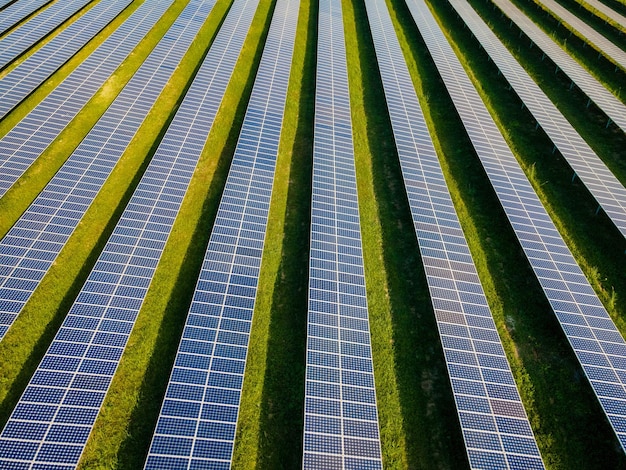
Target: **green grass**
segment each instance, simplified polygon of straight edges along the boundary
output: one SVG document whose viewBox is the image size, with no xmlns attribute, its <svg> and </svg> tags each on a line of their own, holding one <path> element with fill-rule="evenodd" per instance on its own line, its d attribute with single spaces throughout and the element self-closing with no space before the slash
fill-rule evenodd
<svg viewBox="0 0 626 470">
<path fill-rule="evenodd" d="M 512 233 L 482 171 L 469 148 L 459 155 L 458 149 L 467 138 L 446 142 L 454 134 L 438 131 L 445 155 L 444 166 L 451 190 L 506 350 L 544 458 L 550 468 L 620 468 L 624 466 L 624 458 L 607 423 L 601 418 L 602 412 L 570 350 Z M 488 98 L 489 106 L 495 109 L 507 137 L 526 168 L 534 168 L 536 186 L 554 217 L 563 215 L 555 213 L 555 205 L 565 205 L 570 218 L 565 221 L 557 219 L 557 224 L 563 231 L 572 247 L 572 231 L 586 231 L 589 237 L 576 243 L 588 246 L 593 251 L 602 251 L 605 247 L 599 239 L 606 238 L 611 240 L 606 247 L 614 255 L 621 242 L 616 231 L 603 216 L 595 217 L 588 195 L 578 186 L 570 184 L 571 176 L 555 158 L 544 158 L 550 154 L 551 145 L 540 131 L 534 131 L 533 120 L 520 111 L 519 101 L 508 91 L 505 83 L 498 79 L 492 64 L 481 57 L 483 53 L 446 7 L 439 4 L 436 10 L 441 21 L 463 53 L 467 68 L 481 84 L 479 88 Z M 442 96 L 432 85 L 430 96 Z M 619 266 L 623 257 L 618 255 L 615 261 Z M 445 113 L 446 119 L 450 121 L 452 113 Z"/>
<path fill-rule="evenodd" d="M 0 344 L 0 424 L 5 422 L 44 353 L 91 269 L 139 179 L 146 164 L 146 157 L 153 145 L 153 141 L 169 118 L 170 112 L 177 98 L 184 91 L 170 83 L 169 89 L 164 92 L 124 154 L 64 248 Z M 152 31 L 158 38 L 164 34 L 167 27 L 178 15 L 183 4 L 168 11 L 160 23 Z M 151 37 L 143 42 L 148 51 L 135 51 L 135 63 L 126 65 L 131 69 L 138 67 L 155 43 Z M 2 205 L 2 224 L 6 223 L 13 212 Z M 121 89 L 122 83 L 109 83 L 109 88 Z M 86 113 L 96 113 L 95 109 L 89 106 Z M 6 204 L 14 200 L 2 198 L 1 203 Z M 2 227 L 2 233 L 9 229 L 8 225 Z M 180 69 L 179 74 L 191 73 Z M 74 122 L 80 123 L 80 114 Z"/>
<path fill-rule="evenodd" d="M 267 31 L 272 2 L 261 2 L 202 155 L 154 278 L 117 372 L 80 463 L 80 468 L 108 468 L 131 469 L 139 468 L 145 459 L 156 422 L 189 305 L 228 170 Z M 208 43 L 206 33 L 214 33 L 218 16 L 213 18 L 210 27 L 198 41 L 202 50 Z M 219 16 L 224 13 L 223 8 L 228 4 L 223 4 Z"/>
<path fill-rule="evenodd" d="M 363 2 L 343 0 L 343 9 L 350 85 L 357 178 L 383 459 L 387 469 L 459 469 L 468 465 L 395 148 Z M 626 460 L 525 258 L 466 135 L 403 0 L 387 0 L 456 207 L 517 382 L 548 468 L 626 468 Z M 318 2 L 301 1 L 295 50 L 250 343 L 234 455 L 234 468 L 297 468 L 301 466 L 302 445 L 312 150 Z M 81 469 L 104 468 L 141 469 L 150 443 L 191 298 L 252 87 L 275 2 L 264 0 L 260 5 L 242 53 L 121 362 L 80 464 Z M 5 422 L 78 292 L 140 178 L 226 12 L 230 2 L 218 2 L 194 44 L 82 222 L 18 320 L 0 344 L 0 424 Z M 626 329 L 625 242 L 604 214 L 596 215 L 593 201 L 559 156 L 550 154 L 551 144 L 518 101 L 444 3 L 432 1 L 439 18 L 453 37 L 506 135 L 577 258 L 623 333 Z M 0 236 L 6 232 L 101 115 L 185 5 L 177 2 L 127 61 L 46 153 L 0 202 Z M 483 0 L 472 0 L 479 9 L 612 169 L 626 182 L 624 135 L 613 126 L 605 130 L 602 113 L 593 107 L 585 108 L 586 99 L 542 62 L 537 48 L 531 48 Z M 0 124 L 2 136 L 83 59 L 74 59 Z M 82 57 L 112 31 L 112 25 L 82 53 Z M 593 64 L 608 78 L 612 66 Z"/>
<path fill-rule="evenodd" d="M 308 252 L 309 239 L 314 78 L 316 42 L 317 4 L 312 1 L 301 1 L 291 74 L 276 170 L 254 317 L 251 333 L 233 462 L 233 468 L 296 468 L 301 465 L 302 451 L 307 294 Z"/>
<path fill-rule="evenodd" d="M 162 37 L 188 2 L 177 2 L 170 7 L 159 21 L 93 97 L 87 103 L 79 113 L 32 164 L 0 200 L 0 237 L 4 235 L 19 218 L 63 164 L 95 124 Z M 83 61 L 110 34 L 136 9 L 133 4 L 99 34 L 96 39 L 88 44 L 49 79 L 15 109 L 0 121 L 0 137 L 9 131 Z"/>
<path fill-rule="evenodd" d="M 621 89 L 626 80 L 626 71 L 618 67 L 603 55 L 593 48 L 588 46 L 585 40 L 575 34 L 573 34 L 554 17 L 541 8 L 534 0 L 512 0 L 512 2 L 558 43 L 584 67 L 602 83 L 616 94 L 622 101 L 626 100 Z"/>
</svg>

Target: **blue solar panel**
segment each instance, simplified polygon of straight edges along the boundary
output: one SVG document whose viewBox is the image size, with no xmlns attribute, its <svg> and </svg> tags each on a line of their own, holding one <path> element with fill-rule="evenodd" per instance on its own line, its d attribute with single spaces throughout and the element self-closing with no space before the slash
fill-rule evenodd
<svg viewBox="0 0 626 470">
<path fill-rule="evenodd" d="M 562 71 L 618 126 L 626 132 L 626 106 L 601 83 L 555 42 L 549 35 L 544 32 L 520 10 L 508 0 L 493 0 L 494 4 L 498 6 L 530 39 L 536 45 L 557 65 L 558 69 Z"/>
<path fill-rule="evenodd" d="M 473 33 L 528 109 L 581 180 L 622 234 L 626 237 L 626 189 L 551 101 L 489 28 L 465 0 L 450 0 L 451 4 Z"/>
<path fill-rule="evenodd" d="M 80 293 L 15 409 L 0 439 L 0 463 L 16 462 L 34 466 L 46 463 L 76 465 L 115 371 L 159 260 L 202 149 L 198 142 L 205 142 L 254 12 L 246 10 L 244 14 L 237 2 L 232 8 L 180 108 Z M 147 60 L 154 56 L 163 61 L 167 59 L 167 48 L 173 48 L 182 54 L 206 19 L 213 3 L 192 0 Z M 79 431 L 71 436 L 71 442 L 51 438 L 55 429 L 63 425 L 73 426 Z M 46 429 L 43 434 L 33 435 L 30 430 L 34 424 Z M 160 48 L 161 44 L 167 45 L 166 50 Z"/>
<path fill-rule="evenodd" d="M 626 448 L 626 389 L 624 382 L 626 375 L 626 343 L 579 267 L 540 201 L 459 61 L 425 4 L 420 0 L 409 0 L 408 5 L 487 174 L 524 251 L 545 293 L 623 448 Z"/>
<path fill-rule="evenodd" d="M 7 7 L 2 11 L 2 15 L 0 15 L 0 34 L 2 34 L 15 25 L 40 8 L 51 2 L 51 0 L 18 0 L 18 1 Z"/>
<path fill-rule="evenodd" d="M 109 2 L 100 2 L 61 32 L 6 75 L 0 79 L 0 114 L 4 115 L 32 92 L 83 46 L 130 4 L 131 0 L 120 0 Z M 11 61 L 24 49 L 20 47 L 22 42 L 9 42 L 8 48 L 4 41 L 12 41 L 13 34 L 0 40 L 0 68 Z"/>
<path fill-rule="evenodd" d="M 543 464 L 492 317 L 450 195 L 398 41 L 384 0 L 366 0 L 366 6 L 406 189 L 438 326 L 469 459 L 476 468 L 476 459 L 488 457 L 505 463 L 522 456 L 527 460 L 527 468 L 543 468 Z"/>
<path fill-rule="evenodd" d="M 341 4 L 340 0 L 322 0 L 319 5 L 317 68 L 313 163 L 313 180 L 309 280 L 303 469 L 357 468 L 382 469 L 380 441 L 369 328 L 352 137 L 352 130 Z"/>
<path fill-rule="evenodd" d="M 289 78 L 299 6 L 298 1 L 278 0 L 244 121 L 192 301 L 146 464 L 146 469 L 177 468 L 230 468 L 251 324 L 255 301 L 269 208 Z M 232 8 L 244 8 L 249 21 L 253 13 L 255 1 L 245 6 L 236 2 Z"/>
<path fill-rule="evenodd" d="M 0 69 L 4 68 L 7 64 L 31 47 L 79 10 L 89 3 L 92 0 L 75 0 L 67 2 L 58 2 L 54 4 L 25 24 L 0 40 Z"/>
<path fill-rule="evenodd" d="M 555 17 L 559 21 L 575 32 L 589 44 L 623 69 L 626 69 L 626 52 L 619 46 L 615 44 L 557 2 L 553 0 L 536 0 L 539 5 Z"/>
<path fill-rule="evenodd" d="M 170 78 L 175 68 L 158 67 L 168 61 L 174 65 L 180 62 L 214 3 L 196 0 L 187 7 L 186 14 L 181 15 L 100 119 L 55 176 L 0 242 L 0 265 L 2 272 L 0 279 L 0 339 L 2 338 L 52 264 L 82 218 L 156 100 L 159 94 Z M 193 16 L 200 21 L 191 21 Z"/>
<path fill-rule="evenodd" d="M 605 4 L 598 0 L 580 0 L 580 4 L 600 18 L 605 19 L 609 19 L 613 21 L 612 26 L 616 27 L 622 30 L 622 32 L 626 32 L 626 17 Z"/>
<path fill-rule="evenodd" d="M 147 0 L 80 65 L 37 106 L 0 140 L 0 198 L 7 191 L 63 130 L 145 36 L 171 4 L 173 0 Z M 3 99 L 0 103 L 0 118 L 13 107 L 10 99 Z M 8 108 L 2 108 L 6 102 Z"/>
</svg>

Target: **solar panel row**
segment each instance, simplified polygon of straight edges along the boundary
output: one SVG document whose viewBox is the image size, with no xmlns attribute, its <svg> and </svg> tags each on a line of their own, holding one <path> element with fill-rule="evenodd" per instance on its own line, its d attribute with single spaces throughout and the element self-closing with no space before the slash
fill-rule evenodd
<svg viewBox="0 0 626 470">
<path fill-rule="evenodd" d="M 544 467 L 511 371 L 456 212 L 405 61 L 384 0 L 366 0 L 368 16 L 406 190 L 443 348 L 471 468 L 514 468 L 539 469 Z"/>
<path fill-rule="evenodd" d="M 580 0 L 581 5 L 583 5 L 591 11 L 597 14 L 599 13 L 600 17 L 604 17 L 614 21 L 619 28 L 623 31 L 626 31 L 626 17 L 611 8 L 607 5 L 598 0 Z"/>
<path fill-rule="evenodd" d="M 23 468 L 40 465 L 54 465 L 58 468 L 73 468 L 77 464 L 124 348 L 192 175 L 212 120 L 205 120 L 210 110 L 213 117 L 228 80 L 228 73 L 224 76 L 211 67 L 191 88 L 179 112 L 185 122 L 173 122 L 82 289 L 0 436 L 0 466 Z M 192 0 L 153 52 L 160 59 L 168 58 L 166 52 L 158 48 L 163 42 L 189 46 L 190 40 L 185 35 L 195 36 L 214 3 Z M 216 61 L 208 61 L 211 66 L 222 63 L 227 72 L 231 72 L 236 59 L 219 54 Z M 241 45 L 246 34 L 235 28 L 222 41 Z M 190 128 L 187 116 L 189 105 L 198 117 Z M 197 103 L 207 101 L 209 109 L 198 109 Z M 240 21 L 239 26 L 245 31 L 250 22 Z M 207 89 L 207 83 L 217 83 L 214 87 Z"/>
<path fill-rule="evenodd" d="M 549 11 L 558 19 L 566 25 L 581 34 L 586 41 L 597 49 L 608 58 L 623 69 L 626 69 L 626 52 L 569 11 L 554 0 L 535 0 L 541 5 Z"/>
<path fill-rule="evenodd" d="M 58 136 L 144 37 L 155 24 L 174 0 L 147 0 L 128 18 L 87 58 L 37 106 L 0 140 L 0 198 L 5 193 Z M 4 116 L 13 106 L 10 99 L 3 99 L 0 103 L 0 117 Z"/>
<path fill-rule="evenodd" d="M 16 0 L 0 0 L 0 9 L 4 8 L 6 6 L 11 3 L 15 1 Z"/>
<path fill-rule="evenodd" d="M 476 37 L 522 101 L 587 188 L 621 232 L 626 238 L 626 189 L 607 167 L 598 156 L 551 101 L 478 15 L 465 0 L 449 0 L 450 3 Z"/>
<path fill-rule="evenodd" d="M 75 0 L 67 2 L 59 2 L 55 3 L 43 12 L 32 19 L 0 40 L 0 69 L 4 68 L 6 65 L 51 32 L 75 13 L 88 4 L 92 0 Z"/>
<path fill-rule="evenodd" d="M 0 339 L 2 338 L 38 285 L 75 229 L 140 126 L 193 40 L 213 5 L 213 1 L 205 2 L 194 0 L 185 9 L 100 119 L 45 188 L 0 242 Z"/>
<path fill-rule="evenodd" d="M 618 126 L 626 132 L 626 105 L 619 100 L 585 69 L 579 64 L 548 35 L 543 31 L 509 0 L 492 0 L 509 18 L 513 22 L 528 36 L 530 40 L 540 48 L 557 66 L 561 70 Z"/>
<path fill-rule="evenodd" d="M 299 7 L 299 2 L 292 0 L 279 0 L 276 4 L 272 21 L 237 145 L 190 308 L 146 464 L 146 469 L 230 468 L 251 325 L 255 302 L 277 157 L 289 79 Z M 252 16 L 257 3 L 249 0 L 247 4 L 236 2 L 232 9 L 240 8 L 248 18 Z"/>
<path fill-rule="evenodd" d="M 379 429 L 369 327 L 356 181 L 349 90 L 341 0 L 320 0 L 319 5 L 313 160 L 311 231 L 309 273 L 303 469 L 382 469 Z"/>
<path fill-rule="evenodd" d="M 64 30 L 57 36 L 0 79 L 0 109 L 7 111 L 13 108 L 32 92 L 68 60 L 130 4 L 132 0 L 120 0 L 108 2 L 100 2 L 78 20 Z M 0 53 L 0 64 L 11 59 Z"/>
<path fill-rule="evenodd" d="M 2 34 L 8 30 L 40 8 L 51 2 L 51 0 L 18 0 L 18 1 L 9 6 L 2 11 L 2 15 L 0 15 L 0 34 Z"/>
<path fill-rule="evenodd" d="M 550 304 L 553 309 L 623 448 L 626 448 L 626 343 L 579 267 L 540 201 L 470 80 L 426 5 L 420 0 L 409 0 L 408 5 L 431 54 L 492 185 Z"/>
</svg>

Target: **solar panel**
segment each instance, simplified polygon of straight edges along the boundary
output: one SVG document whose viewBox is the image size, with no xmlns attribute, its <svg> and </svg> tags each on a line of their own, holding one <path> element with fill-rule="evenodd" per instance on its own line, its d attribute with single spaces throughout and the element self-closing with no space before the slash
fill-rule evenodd
<svg viewBox="0 0 626 470">
<path fill-rule="evenodd" d="M 602 161 L 534 81 L 478 15 L 465 0 L 449 0 L 453 7 L 473 33 L 525 105 L 584 184 L 624 236 L 626 237 L 626 189 Z"/>
<path fill-rule="evenodd" d="M 15 1 L 16 0 L 0 0 L 0 9 L 4 8 L 6 6 L 11 3 Z"/>
<path fill-rule="evenodd" d="M 409 0 L 407 4 L 431 54 L 492 185 L 550 304 L 566 335 L 623 448 L 626 447 L 626 343 L 579 267 L 540 201 L 470 80 L 426 5 L 420 0 Z"/>
<path fill-rule="evenodd" d="M 555 63 L 560 70 L 564 73 L 618 126 L 626 132 L 626 106 L 608 90 L 584 68 L 580 65 L 549 36 L 527 17 L 513 4 L 507 0 L 492 0 L 529 38 L 534 43 Z"/>
<path fill-rule="evenodd" d="M 213 1 L 205 2 L 194 0 L 189 4 L 113 102 L 50 182 L 0 242 L 0 340 L 2 338 L 32 294 L 73 232 L 140 126 L 193 40 L 212 7 Z"/>
<path fill-rule="evenodd" d="M 536 0 L 536 1 L 555 16 L 560 21 L 565 25 L 581 35 L 587 43 L 593 46 L 609 59 L 622 68 L 626 70 L 626 52 L 569 11 L 554 0 Z"/>
<path fill-rule="evenodd" d="M 52 0 L 18 0 L 18 1 L 4 9 L 0 18 L 0 34 L 2 34 L 15 25 L 40 8 L 41 8 Z"/>
<path fill-rule="evenodd" d="M 299 2 L 291 0 L 278 0 L 237 145 L 190 308 L 146 463 L 145 469 L 180 468 L 230 468 L 251 324 L 258 282 L 288 84 L 299 8 Z M 251 17 L 255 2 L 244 8 Z"/>
<path fill-rule="evenodd" d="M 398 41 L 384 0 L 365 0 L 366 7 L 406 190 L 435 314 L 468 456 L 474 467 L 479 467 L 479 460 L 501 462 L 504 468 L 515 468 L 516 459 L 524 458 L 526 469 L 544 467 L 509 365 L 448 189 Z"/>
<path fill-rule="evenodd" d="M 3 77 L 0 81 L 0 112 L 6 113 L 18 104 L 32 92 L 68 60 L 130 4 L 132 0 L 121 0 L 109 2 L 100 2 L 86 13 Z M 0 68 L 17 56 L 11 48 L 7 48 L 0 53 Z M 2 40 L 0 40 L 0 49 L 2 49 Z"/>
<path fill-rule="evenodd" d="M 0 465 L 55 465 L 59 468 L 74 468 L 79 459 L 146 293 L 202 149 L 198 142 L 204 142 L 209 132 L 258 3 L 252 0 L 237 0 L 232 7 L 206 58 L 124 212 L 82 289 L 0 436 Z M 211 5 L 192 0 L 176 22 L 172 30 L 198 30 Z M 254 248 L 244 241 L 239 256 L 246 257 Z M 177 44 L 187 42 L 175 34 L 167 33 L 167 40 Z M 265 171 L 262 146 L 257 171 Z M 245 287 L 236 285 L 232 294 L 243 295 Z M 248 198 L 251 206 L 258 206 L 251 190 Z M 252 208 L 252 217 L 261 209 Z M 157 47 L 153 53 L 163 58 Z"/>
<path fill-rule="evenodd" d="M 92 0 L 76 0 L 67 2 L 57 2 L 19 28 L 4 37 L 0 41 L 0 69 L 4 68 L 7 64 L 31 47 L 79 10 L 89 3 Z M 100 11 L 102 8 L 95 7 Z"/>
<path fill-rule="evenodd" d="M 598 0 L 580 0 L 579 3 L 584 6 L 595 14 L 602 18 L 607 18 L 614 21 L 616 23 L 616 27 L 620 28 L 622 31 L 626 31 L 626 17 L 622 15 L 608 6 Z"/>
<path fill-rule="evenodd" d="M 382 469 L 379 429 L 369 327 L 352 136 L 347 68 L 341 2 L 337 0 L 320 0 L 319 5 L 313 165 L 311 229 L 308 302 L 303 469 L 352 468 Z"/>
<path fill-rule="evenodd" d="M 128 18 L 87 58 L 37 106 L 0 140 L 0 198 L 8 190 L 63 130 L 93 96 L 159 19 L 174 0 L 147 0 Z M 10 99 L 2 99 L 0 103 L 0 117 L 4 116 L 13 106 Z M 6 102 L 9 108 L 3 108 Z"/>
</svg>

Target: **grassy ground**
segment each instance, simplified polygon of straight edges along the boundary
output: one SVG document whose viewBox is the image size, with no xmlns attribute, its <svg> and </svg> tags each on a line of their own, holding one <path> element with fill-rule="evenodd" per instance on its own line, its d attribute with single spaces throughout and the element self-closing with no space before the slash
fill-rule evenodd
<svg viewBox="0 0 626 470">
<path fill-rule="evenodd" d="M 132 334 L 81 461 L 80 468 L 105 468 L 135 469 L 141 466 L 147 453 L 184 323 L 221 195 L 258 64 L 273 2 L 261 2 L 251 27 L 242 52 L 180 212 Z M 204 52 L 228 3 L 224 2 L 221 9 L 203 31 L 204 35 L 198 41 L 198 52 Z"/>
<path fill-rule="evenodd" d="M 103 86 L 42 154 L 0 200 L 0 236 L 4 235 L 28 207 L 75 149 L 112 102 L 168 29 L 187 3 L 187 1 L 175 3 L 106 82 Z M 10 113 L 0 121 L 0 137 L 8 132 L 64 79 L 110 34 L 137 8 L 134 3 L 69 61 L 64 66 Z"/>
<path fill-rule="evenodd" d="M 276 170 L 258 292 L 248 354 L 237 436 L 233 459 L 233 468 L 296 468 L 301 466 L 304 407 L 304 386 L 310 209 L 314 89 L 317 19 L 317 2 L 301 1 L 291 74 Z"/>
<path fill-rule="evenodd" d="M 548 34 L 593 75 L 603 83 L 619 97 L 622 101 L 626 100 L 621 89 L 626 81 L 626 71 L 619 68 L 596 50 L 588 46 L 586 42 L 579 37 L 573 34 L 557 20 L 539 6 L 532 0 L 510 0 Z"/>
<path fill-rule="evenodd" d="M 146 156 L 150 151 L 154 141 L 168 118 L 172 107 L 176 101 L 176 93 L 180 94 L 184 90 L 171 86 L 170 93 L 165 93 L 148 117 L 79 225 L 36 291 L 0 344 L 0 422 L 4 423 L 32 373 L 35 369 L 84 281 L 137 183 L 146 164 Z M 1 200 L 2 235 L 10 228 L 10 220 L 15 219 L 21 214 L 10 204 L 16 201 L 8 195 Z M 176 5 L 152 31 L 157 38 L 161 37 L 184 5 Z M 155 42 L 148 39 L 143 43 L 147 51 L 135 51 L 133 59 L 138 62 L 127 65 L 127 69 L 136 69 L 145 58 L 145 54 L 151 50 Z M 19 197 L 36 196 L 30 189 L 30 184 L 25 182 L 14 189 Z M 92 125 L 87 117 L 81 115 L 72 123 L 79 127 L 81 123 L 88 127 L 82 131 L 87 132 Z M 109 81 L 109 88 L 121 89 L 123 83 Z M 97 114 L 97 107 L 89 106 L 86 111 L 89 116 Z M 57 157 L 63 160 L 67 157 L 66 153 Z M 69 152 L 73 149 L 71 145 L 63 151 Z M 105 99 L 97 95 L 94 100 Z M 23 186 L 25 193 L 19 191 Z"/>
<path fill-rule="evenodd" d="M 390 469 L 456 469 L 468 466 L 409 210 L 362 0 L 343 1 L 366 278 L 384 465 Z M 527 262 L 482 169 L 403 0 L 387 0 L 466 236 L 546 463 L 550 469 L 583 468 L 626 468 L 626 460 L 596 401 Z M 296 468 L 301 466 L 312 148 L 318 2 L 302 0 L 291 78 L 246 371 L 234 457 L 234 468 Z M 275 2 L 263 0 L 145 302 L 79 468 L 137 469 L 143 465 L 242 121 Z M 145 168 L 230 4 L 220 0 L 196 41 L 64 251 L 0 346 L 0 424 L 4 423 L 79 290 Z M 578 180 L 572 182 L 570 170 L 529 116 L 475 43 L 443 2 L 430 2 L 458 45 L 520 159 L 561 230 L 624 334 L 626 330 L 625 242 L 604 214 L 595 215 L 596 206 Z M 0 202 L 0 235 L 4 234 L 91 127 L 184 6 L 177 2 L 105 87 L 19 183 Z M 613 126 L 604 129 L 603 115 L 595 108 L 585 109 L 586 99 L 542 61 L 536 47 L 531 49 L 484 0 L 472 0 L 524 63 L 612 169 L 626 182 L 624 134 Z M 72 60 L 45 86 L 0 123 L 1 136 L 78 63 Z M 597 65 L 605 78 L 611 76 L 611 66 Z"/>
<path fill-rule="evenodd" d="M 494 221 L 496 214 L 501 214 L 501 210 L 489 194 L 487 181 L 465 190 L 470 163 L 466 157 L 461 170 L 454 167 L 460 164 L 449 158 L 451 176 L 458 182 L 464 205 L 470 212 L 476 235 L 466 230 L 493 311 L 544 458 L 550 468 L 622 468 L 626 463 L 608 423 L 598 418 L 602 413 L 542 295 L 504 220 Z M 437 13 L 463 53 L 467 68 L 481 84 L 480 90 L 489 97 L 489 106 L 497 112 L 499 123 L 524 166 L 529 172 L 537 190 L 575 254 L 579 255 L 583 246 L 597 255 L 608 250 L 611 254 L 602 261 L 599 278 L 603 279 L 614 271 L 616 275 L 612 279 L 616 284 L 622 281 L 617 273 L 623 272 L 623 240 L 603 215 L 595 216 L 594 206 L 585 190 L 571 181 L 571 174 L 561 159 L 551 157 L 551 144 L 541 131 L 534 131 L 533 121 L 526 113 L 520 112 L 520 104 L 494 70 L 492 64 L 480 56 L 482 52 L 449 11 L 438 4 Z M 612 308 L 612 312 L 619 323 L 621 315 L 619 308 Z M 476 207 L 472 207 L 479 194 L 484 200 Z M 607 289 L 595 283 L 601 294 Z M 482 173 L 478 167 L 475 175 Z"/>
</svg>

